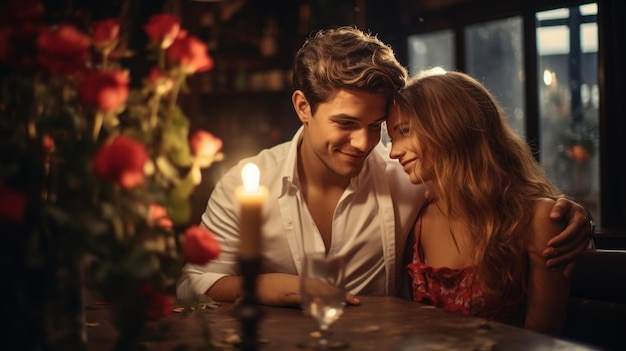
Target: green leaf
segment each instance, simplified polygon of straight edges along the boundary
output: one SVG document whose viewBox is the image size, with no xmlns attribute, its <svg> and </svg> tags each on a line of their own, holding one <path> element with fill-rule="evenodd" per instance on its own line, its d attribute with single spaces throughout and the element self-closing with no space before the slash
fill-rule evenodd
<svg viewBox="0 0 626 351">
<path fill-rule="evenodd" d="M 159 273 L 160 265 L 158 260 L 155 255 L 144 250 L 143 249 L 135 248 L 124 260 L 121 265 L 123 271 L 128 272 L 130 278 L 135 281 L 140 280 L 146 280 L 154 275 Z"/>
<path fill-rule="evenodd" d="M 190 151 L 188 139 L 189 121 L 180 108 L 176 107 L 174 110 L 168 125 L 164 126 L 164 135 L 163 133 L 165 150 L 168 157 L 176 166 L 187 167 L 191 165 L 193 160 Z"/>
<path fill-rule="evenodd" d="M 191 211 L 192 209 L 190 201 L 186 198 L 180 198 L 173 196 L 171 196 L 168 202 L 167 211 L 170 218 L 173 222 L 175 226 L 178 225 L 187 225 L 191 217 Z"/>
<path fill-rule="evenodd" d="M 177 184 L 180 180 L 179 173 L 178 169 L 165 157 L 161 156 L 156 159 L 156 165 L 158 170 L 166 179 L 175 184 Z"/>
<path fill-rule="evenodd" d="M 176 186 L 172 191 L 171 196 L 175 198 L 182 199 L 188 199 L 191 194 L 195 188 L 195 184 L 194 180 L 193 171 L 193 167 L 187 174 Z"/>
</svg>

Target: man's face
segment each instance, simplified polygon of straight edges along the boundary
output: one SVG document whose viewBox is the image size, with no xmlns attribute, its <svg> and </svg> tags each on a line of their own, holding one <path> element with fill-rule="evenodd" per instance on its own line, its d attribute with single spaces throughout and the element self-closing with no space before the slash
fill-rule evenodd
<svg viewBox="0 0 626 351">
<path fill-rule="evenodd" d="M 329 101 L 319 104 L 315 114 L 311 116 L 310 113 L 298 114 L 305 126 L 303 142 L 301 149 L 302 159 L 310 169 L 318 169 L 321 173 L 329 171 L 341 177 L 351 178 L 359 174 L 367 156 L 380 140 L 381 125 L 387 116 L 387 99 L 384 95 L 368 93 L 354 90 L 340 89 Z"/>
</svg>

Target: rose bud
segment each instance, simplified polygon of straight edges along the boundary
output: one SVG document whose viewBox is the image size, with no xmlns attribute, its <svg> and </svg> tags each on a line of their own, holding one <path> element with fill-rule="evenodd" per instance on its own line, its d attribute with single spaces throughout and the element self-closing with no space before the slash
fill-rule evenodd
<svg viewBox="0 0 626 351">
<path fill-rule="evenodd" d="M 198 164 L 202 167 L 208 167 L 215 159 L 215 157 L 221 150 L 223 143 L 221 139 L 206 131 L 202 130 L 198 130 L 192 134 L 189 141 L 192 154 L 196 157 Z"/>
<path fill-rule="evenodd" d="M 90 38 L 71 25 L 61 25 L 55 29 L 46 29 L 39 37 L 37 42 L 38 54 L 37 58 L 39 63 L 53 71 L 64 74 L 73 74 L 85 69 L 85 66 L 90 57 L 89 51 L 91 44 Z"/>
<path fill-rule="evenodd" d="M 179 17 L 168 14 L 156 14 L 151 16 L 148 23 L 143 27 L 147 35 L 153 43 L 159 43 L 160 47 L 164 49 L 169 47 L 174 41 L 180 33 L 180 25 L 181 21 Z"/>
<path fill-rule="evenodd" d="M 111 18 L 98 21 L 94 21 L 91 25 L 92 35 L 93 42 L 96 47 L 103 49 L 105 48 L 110 49 L 116 45 L 119 38 L 120 26 L 120 21 L 115 18 Z"/>
<path fill-rule="evenodd" d="M 176 64 L 187 74 L 206 71 L 212 69 L 214 64 L 213 59 L 208 54 L 208 47 L 204 42 L 193 36 L 184 36 L 180 35 L 167 50 L 166 52 L 168 59 L 171 63 Z"/>
<path fill-rule="evenodd" d="M 204 226 L 192 225 L 185 231 L 184 254 L 185 259 L 190 263 L 199 265 L 203 265 L 209 262 L 220 254 L 220 247 L 212 232 Z"/>
<path fill-rule="evenodd" d="M 140 294 L 144 301 L 147 301 L 148 312 L 148 316 L 151 320 L 155 320 L 161 317 L 166 317 L 170 315 L 173 309 L 173 305 L 171 296 L 166 295 L 162 293 L 155 289 L 152 283 L 148 282 L 143 285 L 140 290 Z"/>
<path fill-rule="evenodd" d="M 116 136 L 111 143 L 103 145 L 94 158 L 94 170 L 97 175 L 104 180 L 120 184 L 124 189 L 131 189 L 143 183 L 145 179 L 144 167 L 148 159 L 148 152 L 144 144 L 124 135 Z"/>
<path fill-rule="evenodd" d="M 93 71 L 89 72 L 82 82 L 80 88 L 80 94 L 84 102 L 85 102 L 105 112 L 109 112 L 114 111 L 124 104 L 129 94 L 129 76 L 127 71 L 118 70 L 104 72 L 102 71 Z"/>
<path fill-rule="evenodd" d="M 160 205 L 154 203 L 149 205 L 149 221 L 154 224 L 160 227 L 169 229 L 173 228 L 173 222 L 168 216 L 166 208 Z"/>
<path fill-rule="evenodd" d="M 153 67 L 150 72 L 148 77 L 148 81 L 154 86 L 154 90 L 159 94 L 165 94 L 171 90 L 174 84 L 173 80 L 168 74 L 158 67 Z"/>
</svg>

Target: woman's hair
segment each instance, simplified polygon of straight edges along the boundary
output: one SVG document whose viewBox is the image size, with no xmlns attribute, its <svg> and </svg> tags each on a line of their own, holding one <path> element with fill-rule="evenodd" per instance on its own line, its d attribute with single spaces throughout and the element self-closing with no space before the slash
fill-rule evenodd
<svg viewBox="0 0 626 351">
<path fill-rule="evenodd" d="M 490 92 L 471 76 L 458 72 L 421 76 L 409 82 L 396 99 L 397 105 L 410 119 L 410 132 L 413 139 L 419 142 L 423 164 L 433 172 L 429 188 L 435 199 L 442 199 L 448 207 L 441 209 L 452 218 L 460 219 L 469 224 L 470 242 L 473 261 L 479 274 L 493 291 L 507 295 L 522 293 L 525 289 L 527 262 L 525 253 L 526 233 L 530 228 L 535 201 L 540 198 L 555 198 L 561 194 L 551 184 L 543 170 L 535 159 L 527 143 L 514 132 L 508 124 L 504 112 Z"/>
<path fill-rule="evenodd" d="M 328 101 L 338 89 L 352 89 L 387 95 L 390 100 L 406 84 L 407 70 L 397 61 L 391 48 L 382 42 L 378 38 L 351 27 L 341 27 L 332 29 L 320 31 L 309 37 L 297 53 L 293 65 L 293 89 L 302 91 L 306 97 L 314 114 L 319 103 Z"/>
</svg>

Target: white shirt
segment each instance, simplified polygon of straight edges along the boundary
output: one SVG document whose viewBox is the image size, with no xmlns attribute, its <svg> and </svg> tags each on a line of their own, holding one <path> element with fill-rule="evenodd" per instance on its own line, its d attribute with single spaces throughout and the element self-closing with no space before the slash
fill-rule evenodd
<svg viewBox="0 0 626 351">
<path fill-rule="evenodd" d="M 296 164 L 297 147 L 302 131 L 302 127 L 291 141 L 262 151 L 256 156 L 242 160 L 225 174 L 215 187 L 202 218 L 202 223 L 214 233 L 221 247 L 221 253 L 218 258 L 204 266 L 186 264 L 177 285 L 177 294 L 180 299 L 204 294 L 216 281 L 225 276 L 239 274 L 237 255 L 239 244 L 239 208 L 234 195 L 235 188 L 241 184 L 241 169 L 247 162 L 254 162 L 259 168 L 261 176 L 260 182 L 269 189 L 269 197 L 263 208 L 262 241 L 262 265 L 260 273 L 283 273 L 300 275 L 302 256 L 307 252 L 323 252 L 325 248 L 320 234 L 308 210 L 301 193 Z M 401 265 L 407 236 L 420 208 L 424 202 L 424 187 L 411 184 L 397 161 L 388 158 L 388 151 L 383 144 L 379 144 L 368 157 L 359 175 L 353 178 L 341 197 L 335 210 L 332 228 L 332 242 L 329 255 L 345 255 L 348 260 L 346 274 L 347 290 L 356 295 L 395 295 L 399 293 L 405 278 L 400 276 Z"/>
</svg>

